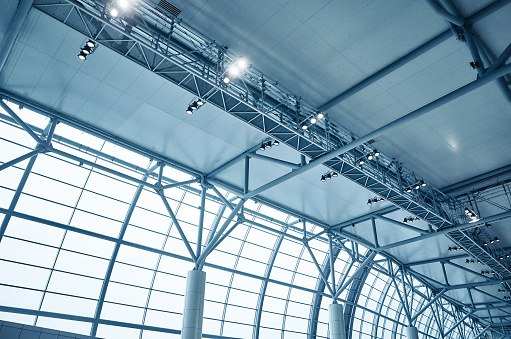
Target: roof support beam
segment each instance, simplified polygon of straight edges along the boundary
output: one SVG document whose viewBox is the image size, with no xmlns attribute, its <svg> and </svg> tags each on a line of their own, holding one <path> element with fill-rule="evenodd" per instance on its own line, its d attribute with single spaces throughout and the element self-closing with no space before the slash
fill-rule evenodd
<svg viewBox="0 0 511 339">
<path fill-rule="evenodd" d="M 36 149 L 18 157 L 1 165 L 0 166 L 0 171 L 1 171 L 23 161 L 33 157 L 39 154 L 45 150 L 41 148 L 36 148 Z"/>
<path fill-rule="evenodd" d="M 375 214 L 374 217 L 381 220 L 388 222 L 400 227 L 416 232 L 422 234 L 426 234 L 431 233 L 427 230 L 424 230 L 407 224 L 397 221 L 393 219 L 389 218 L 379 215 Z"/>
<path fill-rule="evenodd" d="M 8 30 L 0 47 L 0 73 L 1 73 L 14 44 L 19 34 L 29 12 L 33 4 L 34 0 L 20 0 L 16 11 L 10 23 Z"/>
<path fill-rule="evenodd" d="M 445 332 L 444 336 L 446 337 L 455 329 L 468 317 L 473 313 L 471 312 L 469 312 L 454 324 L 450 329 Z"/>
<path fill-rule="evenodd" d="M 362 263 L 352 275 L 345 281 L 343 285 L 338 288 L 333 298 L 334 300 L 338 298 L 338 297 L 350 284 L 354 279 L 358 278 L 358 277 L 365 268 L 370 264 L 372 264 L 372 262 L 377 253 L 377 252 L 373 251 Z"/>
<path fill-rule="evenodd" d="M 411 319 L 412 322 L 416 322 L 414 321 L 428 308 L 441 297 L 442 297 L 445 292 L 447 292 L 447 288 L 446 290 L 445 288 L 439 293 L 425 305 L 418 311 L 417 312 Z"/>
<path fill-rule="evenodd" d="M 0 105 L 16 122 L 17 123 L 30 135 L 38 144 L 45 145 L 45 143 L 20 117 L 14 113 L 14 111 L 2 100 L 0 100 Z"/>
<path fill-rule="evenodd" d="M 459 26 L 463 26 L 465 22 L 465 21 L 452 14 L 448 12 L 442 7 L 434 0 L 425 0 L 435 12 L 441 16 L 446 20 L 450 22 Z"/>
<path fill-rule="evenodd" d="M 367 87 L 411 61 L 445 41 L 452 36 L 451 30 L 446 30 L 431 40 L 402 57 L 354 86 L 338 95 L 318 108 L 321 110 L 327 110 L 363 89 Z M 467 19 L 466 22 L 471 25 L 479 21 L 503 7 L 509 3 L 511 3 L 511 0 L 499 0 L 481 10 Z"/>
</svg>

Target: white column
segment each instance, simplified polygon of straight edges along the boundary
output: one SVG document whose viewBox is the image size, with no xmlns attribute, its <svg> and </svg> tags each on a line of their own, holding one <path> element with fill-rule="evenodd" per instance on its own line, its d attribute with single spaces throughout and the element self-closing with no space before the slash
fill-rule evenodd
<svg viewBox="0 0 511 339">
<path fill-rule="evenodd" d="M 408 327 L 407 328 L 407 333 L 406 335 L 407 339 L 418 339 L 418 331 L 416 327 L 410 326 Z"/>
<path fill-rule="evenodd" d="M 205 286 L 206 282 L 206 273 L 202 271 L 194 270 L 188 272 L 185 299 L 181 337 L 183 339 L 198 339 L 202 338 L 203 311 L 204 311 Z"/>
<path fill-rule="evenodd" d="M 329 304 L 329 327 L 330 339 L 346 339 L 343 306 L 340 304 Z"/>
</svg>

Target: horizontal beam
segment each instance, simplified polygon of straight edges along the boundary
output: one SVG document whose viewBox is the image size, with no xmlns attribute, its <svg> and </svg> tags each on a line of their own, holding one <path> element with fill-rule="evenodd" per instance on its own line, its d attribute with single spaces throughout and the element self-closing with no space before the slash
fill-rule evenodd
<svg viewBox="0 0 511 339">
<path fill-rule="evenodd" d="M 251 158 L 262 160 L 278 165 L 287 167 L 292 169 L 296 169 L 300 167 L 301 167 L 301 165 L 293 163 L 278 159 L 262 155 L 255 153 L 250 153 L 246 154 Z"/>
<path fill-rule="evenodd" d="M 422 234 L 426 234 L 431 233 L 427 230 L 424 230 L 407 224 L 397 221 L 393 219 L 389 218 L 379 215 L 375 214 L 374 217 L 383 221 L 385 221 L 393 224 L 400 227 L 416 232 Z"/>
</svg>

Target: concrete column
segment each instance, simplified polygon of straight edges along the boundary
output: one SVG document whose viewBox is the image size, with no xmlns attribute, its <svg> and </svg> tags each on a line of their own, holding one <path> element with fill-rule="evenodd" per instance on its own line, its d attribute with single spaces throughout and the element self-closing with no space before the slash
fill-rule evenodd
<svg viewBox="0 0 511 339">
<path fill-rule="evenodd" d="M 183 339 L 198 339 L 202 338 L 203 311 L 204 311 L 205 286 L 206 282 L 206 273 L 198 270 L 193 270 L 188 272 L 185 299 L 181 337 Z"/>
<path fill-rule="evenodd" d="M 407 329 L 406 334 L 407 339 L 418 339 L 418 331 L 416 327 L 410 326 L 405 329 Z"/>
<path fill-rule="evenodd" d="M 343 306 L 340 304 L 329 304 L 329 327 L 330 339 L 346 339 L 346 332 L 345 328 L 344 317 Z"/>
</svg>

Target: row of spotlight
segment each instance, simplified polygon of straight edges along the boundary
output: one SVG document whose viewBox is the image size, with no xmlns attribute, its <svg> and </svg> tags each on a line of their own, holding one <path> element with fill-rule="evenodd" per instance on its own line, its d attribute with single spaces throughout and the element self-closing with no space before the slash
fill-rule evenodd
<svg viewBox="0 0 511 339">
<path fill-rule="evenodd" d="M 488 241 L 489 242 L 485 241 L 481 241 L 483 242 L 481 243 L 483 246 L 487 246 L 489 244 L 495 244 L 493 243 L 498 242 L 501 240 L 497 237 L 494 237 L 494 238 Z"/>
<path fill-rule="evenodd" d="M 334 171 L 330 172 L 329 172 L 323 175 L 322 175 L 320 180 L 323 182 L 327 180 L 329 180 L 333 177 L 338 177 L 338 173 Z"/>
<path fill-rule="evenodd" d="M 385 201 L 385 198 L 381 197 L 375 197 L 371 199 L 368 199 L 367 203 L 368 205 L 375 204 L 379 202 L 381 202 Z"/>
<path fill-rule="evenodd" d="M 511 289 L 506 289 L 508 290 L 504 289 L 500 289 L 499 288 L 498 293 L 511 293 Z"/>
<path fill-rule="evenodd" d="M 465 249 L 461 246 L 459 247 L 453 246 L 452 247 L 448 247 L 448 250 L 449 252 L 454 251 L 458 251 L 458 250 L 462 251 Z"/>
<path fill-rule="evenodd" d="M 240 58 L 234 62 L 226 68 L 226 70 L 222 75 L 222 80 L 224 84 L 228 84 L 229 83 L 234 79 L 238 78 L 248 68 L 248 64 L 246 60 L 244 58 Z"/>
<path fill-rule="evenodd" d="M 96 42 L 92 41 L 93 40 L 88 40 L 85 44 L 81 49 L 79 55 L 78 53 L 78 58 L 81 60 L 86 60 L 87 56 L 93 53 L 95 50 L 97 46 Z"/>
<path fill-rule="evenodd" d="M 364 164 L 366 159 L 370 161 L 379 156 L 380 156 L 380 152 L 379 151 L 375 149 L 374 151 L 366 155 L 365 155 L 357 160 L 357 161 L 359 165 L 363 165 Z"/>
<path fill-rule="evenodd" d="M 466 215 L 473 219 L 476 219 L 477 218 L 477 214 L 472 210 L 467 207 L 465 207 L 464 212 Z"/>
<path fill-rule="evenodd" d="M 420 220 L 420 218 L 419 217 L 407 216 L 409 217 L 405 217 L 403 221 L 403 223 L 406 223 Z"/>
<path fill-rule="evenodd" d="M 425 181 L 421 179 L 421 180 L 414 184 L 405 188 L 405 192 L 409 193 L 412 192 L 412 188 L 418 190 L 422 187 L 426 187 L 427 186 L 426 182 L 423 182 Z"/>
<path fill-rule="evenodd" d="M 477 260 L 473 258 L 471 259 L 466 259 L 466 262 L 464 262 L 468 264 L 470 263 L 474 263 L 478 262 L 476 263 L 481 263 L 481 261 L 482 260 L 478 259 Z"/>
<path fill-rule="evenodd" d="M 267 149 L 271 149 L 272 146 L 279 146 L 279 144 L 280 144 L 278 140 L 275 140 L 272 142 L 273 141 L 263 142 L 261 145 L 259 149 L 262 151 L 266 150 Z"/>
<path fill-rule="evenodd" d="M 310 126 L 316 124 L 318 121 L 323 119 L 324 118 L 324 114 L 321 112 L 319 112 L 307 119 L 309 121 L 304 122 L 301 127 L 303 130 L 307 130 Z"/>
<path fill-rule="evenodd" d="M 188 115 L 192 115 L 194 111 L 203 106 L 205 102 L 200 98 L 198 98 L 198 99 L 192 102 L 188 107 L 186 111 L 186 112 Z"/>
</svg>

